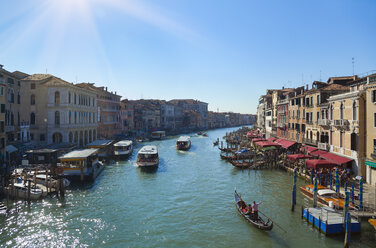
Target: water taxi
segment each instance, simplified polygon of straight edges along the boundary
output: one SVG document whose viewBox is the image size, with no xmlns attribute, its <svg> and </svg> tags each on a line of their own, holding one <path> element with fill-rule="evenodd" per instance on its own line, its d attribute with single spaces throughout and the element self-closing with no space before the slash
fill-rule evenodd
<svg viewBox="0 0 376 248">
<path fill-rule="evenodd" d="M 131 155 L 133 150 L 133 142 L 129 140 L 123 140 L 118 142 L 113 145 L 114 147 L 114 156 L 119 157 L 127 157 Z"/>
<path fill-rule="evenodd" d="M 156 146 L 145 146 L 141 148 L 141 149 L 138 153 L 137 161 L 137 165 L 141 167 L 157 167 L 159 163 L 159 161 L 158 150 Z"/>
<path fill-rule="evenodd" d="M 160 140 L 164 138 L 166 136 L 165 131 L 155 131 L 151 133 L 151 138 L 153 139 Z"/>
<path fill-rule="evenodd" d="M 345 200 L 343 199 L 342 195 L 336 192 L 321 185 L 318 185 L 317 188 L 318 189 L 317 194 L 317 201 L 322 204 L 324 205 L 328 205 L 329 207 L 330 203 L 328 202 L 332 202 L 334 208 L 341 209 L 345 208 L 344 207 Z M 313 199 L 314 189 L 314 184 L 310 184 L 299 188 L 300 189 L 302 194 L 309 198 Z M 350 202 L 350 207 L 352 207 L 352 205 Z"/>
<path fill-rule="evenodd" d="M 191 144 L 190 137 L 188 136 L 180 136 L 176 142 L 176 146 L 178 150 L 189 150 L 191 146 Z"/>
<path fill-rule="evenodd" d="M 100 160 L 104 160 L 112 156 L 113 154 L 113 145 L 112 145 L 114 141 L 112 140 L 96 140 L 87 145 L 88 148 L 91 148 L 98 149 L 98 157 Z"/>
<path fill-rule="evenodd" d="M 70 180 L 83 181 L 94 181 L 97 176 L 101 173 L 105 166 L 98 159 L 98 149 L 79 149 L 81 150 L 76 150 L 68 153 L 60 157 L 61 165 L 63 169 L 63 173 L 62 175 Z"/>
</svg>

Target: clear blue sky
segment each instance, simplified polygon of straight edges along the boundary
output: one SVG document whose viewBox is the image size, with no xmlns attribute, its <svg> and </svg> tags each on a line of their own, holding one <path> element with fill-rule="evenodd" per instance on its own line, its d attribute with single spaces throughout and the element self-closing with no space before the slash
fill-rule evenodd
<svg viewBox="0 0 376 248">
<path fill-rule="evenodd" d="M 208 102 L 210 110 L 256 113 L 257 99 L 267 88 L 296 87 L 319 79 L 326 80 L 329 76 L 352 75 L 352 57 L 355 57 L 355 74 L 363 73 L 376 69 L 376 1 L 348 0 L 298 0 L 294 1 L 286 0 L 235 0 L 133 0 L 13 0 L 1 2 L 0 29 L 0 63 L 9 71 L 19 70 L 29 73 L 50 73 L 71 82 L 90 82 L 105 86 L 128 99 L 156 98 L 169 100 L 175 98 L 193 98 Z"/>
</svg>

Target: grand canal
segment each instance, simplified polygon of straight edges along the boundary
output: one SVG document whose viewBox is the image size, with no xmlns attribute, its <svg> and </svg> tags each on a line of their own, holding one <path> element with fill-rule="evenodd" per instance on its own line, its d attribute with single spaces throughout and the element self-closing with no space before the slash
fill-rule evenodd
<svg viewBox="0 0 376 248">
<path fill-rule="evenodd" d="M 161 141 L 151 142 L 159 147 L 160 165 L 156 172 L 143 171 L 135 165 L 136 155 L 141 145 L 135 147 L 133 156 L 127 161 L 111 163 L 94 184 L 68 188 L 65 200 L 60 200 L 55 197 L 32 203 L 30 206 L 21 201 L 13 205 L 9 216 L 0 216 L 1 241 L 0 246 L 15 247 L 57 247 L 61 246 L 92 247 L 343 247 L 343 236 L 333 237 L 325 237 L 300 218 L 300 207 L 303 200 L 298 192 L 298 205 L 295 212 L 291 212 L 291 195 L 292 177 L 288 173 L 277 170 L 251 171 L 234 168 L 219 158 L 219 150 L 211 144 L 217 138 L 234 129 L 221 129 L 208 132 L 209 138 L 192 136 L 192 148 L 187 152 L 176 151 L 175 146 L 176 137 Z M 271 232 L 260 231 L 246 223 L 237 212 L 234 205 L 233 189 L 236 187 L 246 201 L 257 200 L 262 202 L 260 209 L 282 227 L 275 226 Z M 370 228 L 360 235 L 352 237 L 351 247 L 374 247 L 375 235 Z M 298 186 L 304 185 L 304 181 L 298 180 Z"/>
</svg>

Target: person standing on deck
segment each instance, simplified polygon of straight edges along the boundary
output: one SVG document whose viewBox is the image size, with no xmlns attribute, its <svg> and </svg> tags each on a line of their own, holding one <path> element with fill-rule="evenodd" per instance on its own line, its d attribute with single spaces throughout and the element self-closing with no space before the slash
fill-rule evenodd
<svg viewBox="0 0 376 248">
<path fill-rule="evenodd" d="M 263 202 L 261 201 L 258 203 L 257 204 L 254 200 L 252 207 L 254 214 L 254 219 L 257 220 L 258 218 L 258 206 Z"/>
</svg>

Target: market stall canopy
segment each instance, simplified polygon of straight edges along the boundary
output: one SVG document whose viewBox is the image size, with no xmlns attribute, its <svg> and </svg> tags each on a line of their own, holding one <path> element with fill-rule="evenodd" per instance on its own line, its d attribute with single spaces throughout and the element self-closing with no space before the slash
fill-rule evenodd
<svg viewBox="0 0 376 248">
<path fill-rule="evenodd" d="M 353 159 L 351 159 L 341 156 L 337 155 L 333 153 L 328 152 L 320 155 L 320 157 L 327 160 L 332 162 L 337 165 L 344 165 L 353 161 Z"/>
<path fill-rule="evenodd" d="M 275 138 L 271 137 L 266 140 L 273 142 L 277 139 Z"/>
<path fill-rule="evenodd" d="M 263 148 L 264 147 L 268 147 L 273 146 L 278 147 L 282 146 L 274 142 L 266 141 L 259 141 L 254 144 Z"/>
<path fill-rule="evenodd" d="M 309 154 L 314 151 L 318 150 L 316 147 L 308 146 L 307 145 L 300 148 L 301 153 L 302 152 L 307 152 Z"/>
<path fill-rule="evenodd" d="M 299 154 L 290 154 L 292 155 L 288 155 L 287 158 L 292 161 L 294 162 L 299 159 L 310 159 L 313 157 L 309 155 Z"/>
<path fill-rule="evenodd" d="M 261 141 L 267 141 L 265 139 L 261 138 L 255 138 L 257 139 L 253 139 L 252 142 L 255 143 Z"/>
<path fill-rule="evenodd" d="M 279 144 L 284 148 L 287 149 L 296 144 L 297 144 L 296 142 L 283 139 L 278 139 L 274 141 Z"/>
<path fill-rule="evenodd" d="M 331 162 L 331 161 L 320 159 L 314 159 L 310 160 L 306 160 L 305 162 L 305 165 L 310 168 L 312 168 L 316 170 L 320 168 L 332 168 L 336 166 L 336 164 Z"/>
<path fill-rule="evenodd" d="M 325 154 L 329 153 L 328 152 L 320 150 L 316 150 L 309 153 L 311 154 L 309 155 L 321 157 L 321 155 Z"/>
</svg>

